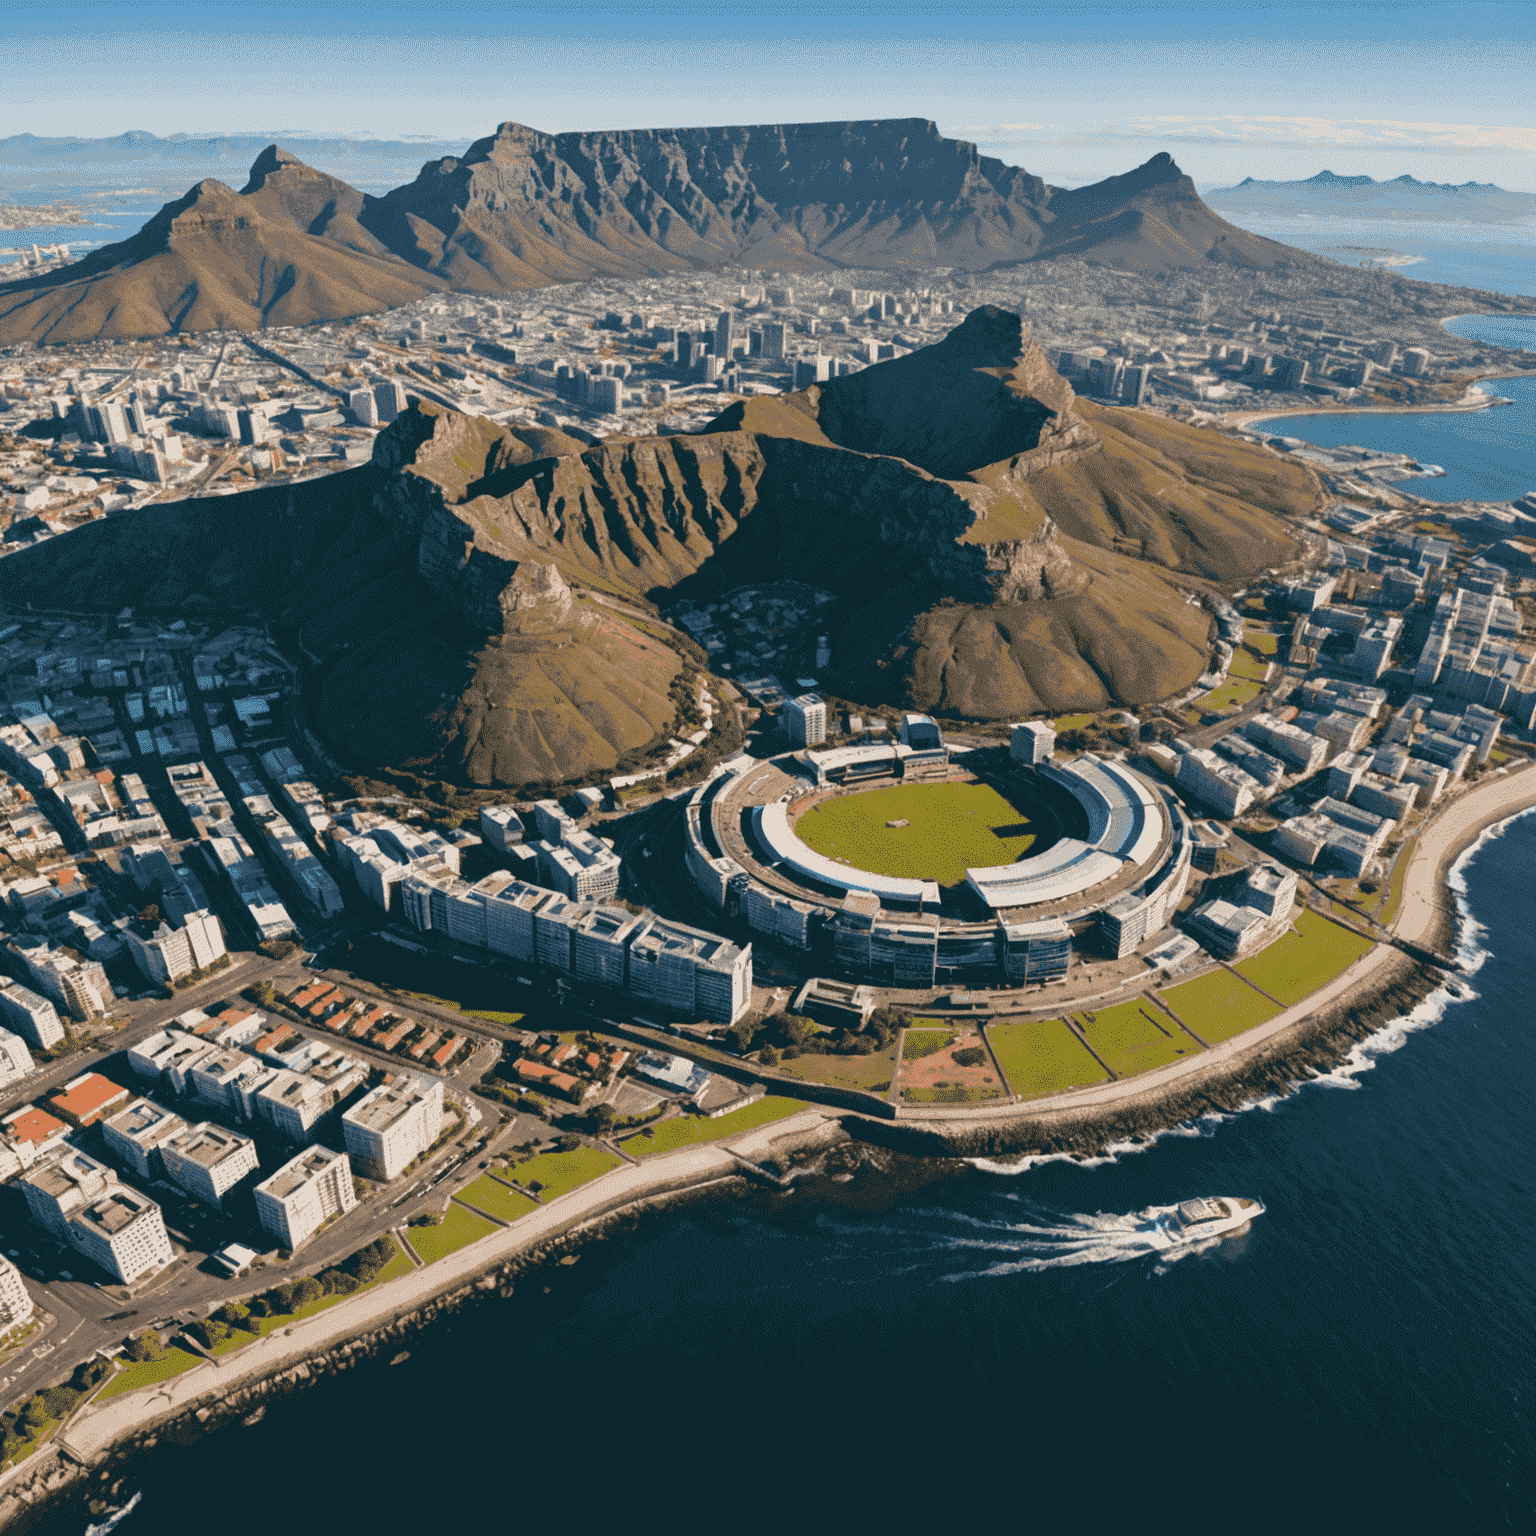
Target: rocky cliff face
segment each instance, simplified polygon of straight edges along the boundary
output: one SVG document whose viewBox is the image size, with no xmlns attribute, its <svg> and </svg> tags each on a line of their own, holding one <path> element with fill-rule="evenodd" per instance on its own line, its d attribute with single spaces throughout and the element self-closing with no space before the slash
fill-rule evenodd
<svg viewBox="0 0 1536 1536">
<path fill-rule="evenodd" d="M 672 729 L 681 654 L 636 609 L 785 577 L 832 591 L 832 686 L 846 697 L 981 718 L 1142 703 L 1185 687 L 1207 664 L 1207 615 L 1186 599 L 1187 572 L 1240 576 L 1291 559 L 1296 548 L 1275 512 L 1311 510 L 1315 492 L 1302 471 L 1225 439 L 1134 412 L 1088 414 L 1032 345 L 1018 317 L 990 309 L 972 314 L 946 342 L 819 389 L 746 402 L 697 435 L 618 440 L 590 447 L 545 430 L 513 429 L 418 400 L 376 439 L 371 466 L 309 485 L 160 508 L 94 525 L 0 562 L 0 594 L 50 605 L 170 609 L 188 600 L 247 605 L 299 627 L 306 647 L 329 662 L 315 718 L 347 760 L 481 784 L 551 783 L 619 769 Z"/>
<path fill-rule="evenodd" d="M 902 120 L 549 134 L 509 122 L 459 155 L 426 164 L 415 181 L 380 198 L 366 196 L 273 145 L 259 156 L 241 193 L 207 181 L 161 211 L 140 234 L 39 280 L 0 286 L 0 344 L 162 334 L 168 331 L 306 324 L 388 308 L 436 291 L 505 292 L 607 276 L 637 276 L 714 267 L 727 260 L 790 271 L 848 268 L 912 271 L 942 266 L 972 271 L 1058 255 L 1102 257 L 1121 267 L 1156 271 L 1220 261 L 1264 268 L 1299 254 L 1228 225 L 1202 203 L 1191 182 L 1166 155 L 1095 186 L 1065 192 L 941 133 L 929 120 Z"/>
</svg>

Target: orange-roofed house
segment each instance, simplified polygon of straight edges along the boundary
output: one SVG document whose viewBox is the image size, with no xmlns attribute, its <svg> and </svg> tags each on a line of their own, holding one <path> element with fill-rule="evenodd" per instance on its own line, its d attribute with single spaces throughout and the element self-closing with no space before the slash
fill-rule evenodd
<svg viewBox="0 0 1536 1536">
<path fill-rule="evenodd" d="M 458 1034 L 453 1034 L 433 1053 L 432 1062 L 439 1068 L 445 1067 L 448 1062 L 455 1055 L 465 1042 L 465 1037 Z"/>
<path fill-rule="evenodd" d="M 64 1121 L 35 1105 L 28 1105 L 6 1116 L 0 1123 L 0 1132 L 8 1142 L 28 1145 L 34 1153 L 40 1152 L 62 1140 L 71 1127 Z"/>
<path fill-rule="evenodd" d="M 130 1097 L 129 1091 L 98 1073 L 87 1073 L 71 1081 L 51 1096 L 49 1102 L 59 1115 L 78 1128 L 94 1123 L 115 1106 L 125 1105 Z"/>
<path fill-rule="evenodd" d="M 442 1037 L 434 1031 L 428 1031 L 410 1047 L 409 1052 L 412 1058 L 419 1061 L 431 1047 L 437 1044 Z"/>
<path fill-rule="evenodd" d="M 590 1093 L 595 1091 L 593 1086 L 543 1063 L 523 1059 L 518 1062 L 516 1068 L 518 1076 L 525 1082 L 560 1093 L 579 1105 Z"/>
<path fill-rule="evenodd" d="M 561 1067 L 567 1064 L 578 1052 L 578 1048 L 573 1044 L 563 1044 L 551 1052 L 548 1058 L 552 1066 Z"/>
</svg>

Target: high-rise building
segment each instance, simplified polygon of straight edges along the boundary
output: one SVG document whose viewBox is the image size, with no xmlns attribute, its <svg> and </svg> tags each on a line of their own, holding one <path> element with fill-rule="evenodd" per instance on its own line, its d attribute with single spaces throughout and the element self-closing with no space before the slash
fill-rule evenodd
<svg viewBox="0 0 1536 1536">
<path fill-rule="evenodd" d="M 1307 360 L 1287 355 L 1276 357 L 1275 383 L 1278 388 L 1285 391 L 1293 391 L 1301 388 L 1307 382 L 1309 367 Z"/>
<path fill-rule="evenodd" d="M 399 1078 L 395 1083 L 376 1087 L 343 1115 L 342 1122 L 347 1150 L 365 1176 L 382 1181 L 391 1180 L 432 1146 L 442 1125 L 443 1082 L 420 1076 Z"/>
<path fill-rule="evenodd" d="M 165 1171 L 159 1154 L 162 1143 L 186 1129 L 186 1123 L 180 1116 L 147 1098 L 139 1098 L 102 1123 L 102 1136 L 110 1152 L 129 1165 L 140 1178 L 152 1181 Z"/>
<path fill-rule="evenodd" d="M 724 311 L 718 317 L 715 328 L 714 347 L 714 355 L 722 361 L 722 365 L 728 364 L 733 354 L 734 342 L 733 328 L 734 324 L 733 315 L 728 311 Z"/>
<path fill-rule="evenodd" d="M 479 817 L 480 833 L 483 839 L 498 851 L 505 854 L 509 847 L 523 842 L 524 826 L 521 819 L 511 806 L 489 806 L 480 808 Z"/>
<path fill-rule="evenodd" d="M 226 952 L 223 934 L 217 919 L 205 910 L 187 913 L 183 926 L 175 928 L 163 921 L 156 923 L 141 919 L 130 923 L 122 932 L 140 972 L 153 983 L 167 985 L 206 967 Z"/>
<path fill-rule="evenodd" d="M 818 695 L 808 693 L 785 702 L 781 716 L 786 736 L 794 746 L 813 746 L 826 741 L 827 707 Z"/>
<path fill-rule="evenodd" d="M 1420 348 L 1410 348 L 1403 353 L 1402 364 L 1402 371 L 1404 375 L 1412 377 L 1422 377 L 1429 371 L 1430 355 L 1427 350 Z"/>
<path fill-rule="evenodd" d="M 0 1339 L 29 1322 L 36 1308 L 17 1268 L 7 1257 L 0 1255 Z"/>
<path fill-rule="evenodd" d="M 1125 404 L 1140 405 L 1146 402 L 1150 390 L 1152 371 L 1151 365 L 1136 365 L 1125 369 L 1121 390 L 1121 397 Z"/>
<path fill-rule="evenodd" d="M 183 1129 L 161 1143 L 159 1149 L 164 1168 L 171 1180 L 194 1197 L 221 1205 L 223 1196 L 259 1166 L 254 1142 L 248 1137 L 207 1122 Z"/>
<path fill-rule="evenodd" d="M 395 420 L 397 416 L 407 409 L 408 399 L 404 386 L 394 380 L 380 382 L 374 388 L 377 417 L 379 424 L 386 424 Z"/>
<path fill-rule="evenodd" d="M 785 346 L 786 328 L 782 322 L 769 322 L 762 327 L 762 356 L 766 359 L 783 361 L 785 356 Z"/>
<path fill-rule="evenodd" d="M 173 1255 L 158 1204 L 118 1181 L 116 1172 L 74 1148 L 61 1144 L 40 1158 L 20 1181 L 20 1189 L 34 1218 L 124 1284 L 131 1284 L 145 1273 L 173 1262 Z"/>
<path fill-rule="evenodd" d="M 332 1217 L 353 1209 L 357 1202 L 348 1154 L 315 1145 L 297 1155 L 254 1189 L 255 1206 L 263 1228 L 289 1250 L 295 1250 Z"/>
<path fill-rule="evenodd" d="M 1013 725 L 1011 733 L 1010 755 L 1015 762 L 1032 766 L 1048 761 L 1054 751 L 1056 732 L 1050 724 L 1043 722 L 1026 722 Z"/>
<path fill-rule="evenodd" d="M 0 1018 L 32 1045 L 40 1049 L 48 1049 L 64 1039 L 65 1031 L 53 1003 L 47 998 L 7 978 L 0 978 Z"/>
<path fill-rule="evenodd" d="M 0 1089 L 22 1079 L 33 1070 L 33 1061 L 22 1037 L 0 1028 Z"/>
<path fill-rule="evenodd" d="M 379 425 L 380 417 L 378 403 L 373 389 L 365 387 L 348 392 L 348 407 L 356 422 L 361 426 L 372 427 Z"/>
</svg>

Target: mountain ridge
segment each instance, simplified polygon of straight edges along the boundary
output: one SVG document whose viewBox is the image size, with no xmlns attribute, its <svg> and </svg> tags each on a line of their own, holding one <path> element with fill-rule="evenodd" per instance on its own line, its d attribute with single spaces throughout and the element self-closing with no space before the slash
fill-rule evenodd
<svg viewBox="0 0 1536 1536">
<path fill-rule="evenodd" d="M 308 687 L 311 718 L 335 752 L 363 773 L 478 786 L 568 783 L 625 770 L 671 732 L 687 649 L 643 616 L 688 600 L 710 601 L 747 581 L 810 580 L 832 594 L 830 686 L 844 697 L 981 720 L 1151 702 L 1187 687 L 1208 665 L 1210 619 L 1193 595 L 1295 559 L 1301 549 L 1286 522 L 1314 511 L 1321 489 L 1307 467 L 1190 426 L 1080 402 L 1044 358 L 1020 316 L 986 305 L 932 346 L 793 395 L 741 402 L 696 433 L 580 444 L 557 433 L 510 428 L 418 399 L 377 437 L 371 464 L 319 481 L 155 508 L 90 524 L 0 562 L 0 595 L 43 605 L 160 611 L 227 606 L 291 628 L 317 665 Z"/>
<path fill-rule="evenodd" d="M 414 180 L 376 198 L 314 168 L 275 144 L 261 151 L 241 192 L 208 178 L 165 206 L 135 235 L 40 278 L 0 284 L 0 344 L 115 339 L 224 326 L 242 330 L 350 318 L 446 289 L 483 293 L 519 291 L 598 276 L 646 276 L 739 263 L 788 271 L 880 270 L 907 273 L 942 266 L 969 271 L 1068 255 L 1151 272 L 1218 262 L 1262 268 L 1312 257 L 1228 224 L 1203 203 L 1190 180 L 1166 154 L 1090 187 L 1062 190 L 915 119 L 550 134 L 508 121 L 458 155 L 427 161 Z"/>
</svg>

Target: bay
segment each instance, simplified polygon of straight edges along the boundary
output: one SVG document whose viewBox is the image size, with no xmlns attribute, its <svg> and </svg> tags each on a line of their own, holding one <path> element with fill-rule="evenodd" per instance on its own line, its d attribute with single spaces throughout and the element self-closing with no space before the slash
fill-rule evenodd
<svg viewBox="0 0 1536 1536">
<path fill-rule="evenodd" d="M 806 1176 L 791 1194 L 699 1203 L 648 1218 L 565 1267 L 520 1282 L 512 1298 L 483 1297 L 423 1330 L 399 1367 L 375 1360 L 273 1405 L 258 1426 L 225 1428 L 116 1459 L 122 1497 L 144 1493 L 120 1533 L 282 1530 L 300 1536 L 347 1527 L 392 1531 L 475 1523 L 619 1523 L 666 1501 L 669 1518 L 762 1525 L 1070 1520 L 1091 1525 L 1212 1515 L 1267 1529 L 1309 1522 L 1473 1531 L 1530 1527 L 1536 1508 L 1536 1150 L 1530 1132 L 1536 1045 L 1528 987 L 1536 952 L 1526 893 L 1536 852 L 1536 816 L 1495 831 L 1466 863 L 1462 952 L 1474 970 L 1461 1001 L 1443 995 L 1357 1049 L 1340 1069 L 1283 1099 L 1204 1121 L 1096 1163 L 924 1163 L 872 1149 L 854 1178 Z M 1266 1208 L 1247 1234 L 1200 1251 L 1157 1250 L 1149 1226 L 1173 1202 L 1204 1194 L 1256 1197 Z M 78 1488 L 17 1522 L 24 1535 L 82 1531 L 87 1520 Z"/>
</svg>

